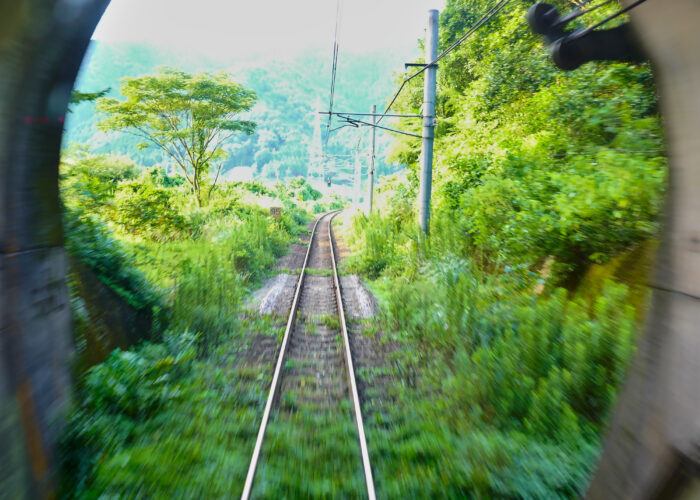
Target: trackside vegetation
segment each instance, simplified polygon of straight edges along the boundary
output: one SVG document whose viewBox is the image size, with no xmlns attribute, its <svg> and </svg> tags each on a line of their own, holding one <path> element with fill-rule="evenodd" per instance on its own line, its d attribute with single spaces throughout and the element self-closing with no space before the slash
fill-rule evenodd
<svg viewBox="0 0 700 500">
<path fill-rule="evenodd" d="M 406 173 L 383 181 L 378 209 L 371 217 L 357 215 L 349 237 L 355 252 L 345 268 L 363 274 L 382 303 L 381 338 L 393 347 L 385 370 L 392 374 L 391 401 L 368 409 L 368 440 L 380 496 L 391 498 L 577 498 L 583 494 L 600 449 L 601 438 L 632 354 L 646 303 L 645 279 L 659 225 L 666 180 L 665 150 L 650 69 L 645 65 L 590 63 L 568 74 L 555 69 L 540 41 L 530 33 L 523 20 L 528 4 L 515 3 L 439 65 L 438 119 L 431 233 L 426 238 L 416 225 L 419 141 L 404 137 L 395 141 L 393 155 L 409 166 Z M 442 46 L 447 46 L 490 6 L 486 1 L 449 0 L 441 18 Z M 422 94 L 421 82 L 411 82 L 394 110 L 403 113 L 419 113 Z"/>
<path fill-rule="evenodd" d="M 216 167 L 202 163 L 213 175 L 186 171 L 170 173 L 160 166 L 144 168 L 127 157 L 91 153 L 88 146 L 72 146 L 63 152 L 60 180 L 68 252 L 76 270 L 71 273 L 69 285 L 73 296 L 77 358 L 91 360 L 78 363 L 76 401 L 61 443 L 62 494 L 67 498 L 127 497 L 221 498 L 236 494 L 242 484 L 269 382 L 265 365 L 253 366 L 242 361 L 253 336 L 261 334 L 277 342 L 284 328 L 273 318 L 248 317 L 241 309 L 247 292 L 268 275 L 274 261 L 305 233 L 312 206 L 326 211 L 331 203 L 302 179 L 271 187 L 258 183 L 214 182 Z M 106 317 L 92 312 L 116 303 L 152 317 L 148 331 L 131 332 L 143 341 L 115 349 L 95 365 L 96 352 L 85 352 L 114 343 Z M 206 87 L 208 75 L 191 76 L 176 72 L 167 76 Z M 177 101 L 185 99 L 175 88 L 179 83 L 168 80 L 168 90 Z M 96 277 L 100 285 L 86 286 L 85 268 Z M 199 196 L 185 175 L 199 176 Z M 270 217 L 270 206 L 282 207 L 281 218 Z M 118 103 L 102 101 L 103 109 Z"/>
<path fill-rule="evenodd" d="M 143 169 L 127 159 L 72 150 L 64 154 L 61 178 L 67 245 L 71 257 L 92 270 L 102 283 L 135 309 L 152 311 L 157 320 L 152 331 L 137 332 L 145 341 L 128 350 L 116 349 L 102 362 L 79 374 L 76 402 L 62 442 L 64 496 L 72 498 L 94 498 L 104 494 L 125 497 L 173 496 L 179 498 L 226 496 L 237 488 L 244 474 L 268 383 L 263 367 L 243 367 L 239 356 L 247 347 L 251 333 L 262 332 L 275 340 L 281 333 L 276 322 L 247 319 L 241 312 L 242 302 L 248 290 L 266 276 L 273 262 L 303 233 L 310 216 L 282 189 L 274 191 L 257 184 L 222 184 L 212 191 L 203 208 L 193 204 L 191 188 L 179 176 L 171 176 L 156 168 Z M 84 341 L 95 318 L 82 318 L 75 329 L 79 357 L 91 345 Z M 276 221 L 260 204 L 284 205 L 283 217 Z M 99 297 L 80 297 L 73 281 L 74 302 L 99 301 Z M 211 466 L 232 473 L 211 475 Z"/>
<path fill-rule="evenodd" d="M 615 401 L 633 355 L 647 305 L 646 277 L 654 255 L 666 188 L 666 155 L 652 74 L 648 64 L 590 63 L 570 73 L 555 69 L 547 51 L 523 20 L 530 3 L 515 1 L 440 63 L 431 227 L 427 236 L 416 225 L 420 141 L 406 136 L 394 138 L 384 172 L 402 171 L 380 180 L 374 213 L 342 215 L 337 223 L 351 254 L 341 262 L 341 274 L 359 274 L 378 300 L 377 317 L 347 320 L 368 362 L 356 364 L 369 451 L 378 498 L 573 499 L 584 495 Z M 294 244 L 302 243 L 313 215 L 347 206 L 340 196 L 324 195 L 306 181 L 309 125 L 296 100 L 279 97 L 298 88 L 313 89 L 318 82 L 296 81 L 290 68 L 257 72 L 256 93 L 222 73 L 189 74 L 174 68 L 123 79 L 119 97 L 105 84 L 73 95 L 74 115 L 89 116 L 91 144 L 66 146 L 61 159 L 60 181 L 76 349 L 74 402 L 60 444 L 60 492 L 64 498 L 235 498 L 241 493 L 272 376 L 270 353 L 280 343 L 287 318 L 260 315 L 244 308 L 250 292 L 279 269 L 274 264 Z M 303 407 L 298 391 L 287 391 L 279 400 L 286 417 L 271 424 L 253 491 L 259 497 L 355 498 L 364 488 L 356 431 L 348 404 L 320 415 Z M 440 18 L 441 47 L 449 46 L 492 6 L 490 0 L 448 0 Z M 398 114 L 420 114 L 423 86 L 418 77 L 407 85 L 392 111 Z M 310 337 L 340 326 L 333 316 L 314 316 L 305 330 Z M 245 163 L 264 183 L 230 181 L 227 174 Z M 256 98 L 300 109 L 288 115 L 255 106 Z M 102 131 L 122 131 L 110 146 L 91 129 L 99 119 Z M 388 120 L 391 126 L 418 133 L 419 122 Z M 356 137 L 335 140 L 346 153 Z M 591 21 L 617 7 L 610 5 L 585 19 Z M 327 270 L 308 270 L 309 278 L 326 276 Z M 116 326 L 114 310 L 123 311 L 127 318 Z M 309 475 L 289 475 L 290 463 Z M 566 12 L 572 1 L 552 0 Z M 144 147 L 123 132 L 140 134 Z M 306 368 L 290 358 L 285 368 Z M 273 84 L 278 74 L 286 75 L 279 89 Z M 272 217 L 270 207 L 281 207 L 281 217 Z M 129 149 L 130 155 L 104 154 Z"/>
</svg>

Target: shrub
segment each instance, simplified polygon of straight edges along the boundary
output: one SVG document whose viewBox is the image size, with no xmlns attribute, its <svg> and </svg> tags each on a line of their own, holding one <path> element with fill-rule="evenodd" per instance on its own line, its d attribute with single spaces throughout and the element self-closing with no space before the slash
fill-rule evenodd
<svg viewBox="0 0 700 500">
<path fill-rule="evenodd" d="M 378 463 L 382 492 L 389 496 L 470 496 L 486 498 L 571 498 L 581 493 L 594 459 L 602 431 L 634 347 L 634 314 L 626 300 L 627 288 L 609 282 L 593 304 L 568 299 L 564 289 L 551 295 L 533 298 L 528 291 L 505 286 L 496 279 L 480 276 L 469 264 L 449 261 L 426 268 L 422 278 L 411 282 L 402 278 L 387 281 L 382 325 L 384 332 L 400 345 L 394 356 L 396 378 L 392 393 L 398 395 L 389 408 L 376 409 L 390 421 L 369 425 L 368 438 L 389 458 Z M 437 469 L 445 472 L 441 477 L 430 474 Z M 411 480 L 420 470 L 421 482 Z"/>
<path fill-rule="evenodd" d="M 108 230 L 102 221 L 94 215 L 88 215 L 78 210 L 65 208 L 63 216 L 65 232 L 65 245 L 69 253 L 95 272 L 99 279 L 123 298 L 133 307 L 140 310 L 156 307 L 160 304 L 160 294 L 131 263 L 131 257 L 122 243 L 110 236 Z"/>
<path fill-rule="evenodd" d="M 132 351 L 115 350 L 103 363 L 89 370 L 80 387 L 77 399 L 79 403 L 70 416 L 59 446 L 64 475 L 62 488 L 67 496 L 73 497 L 85 494 L 92 480 L 95 466 L 110 454 L 122 449 L 138 434 L 139 426 L 182 397 L 182 381 L 188 375 L 195 352 L 193 347 L 194 337 L 190 335 L 176 335 L 167 332 L 164 344 L 145 344 Z"/>
<path fill-rule="evenodd" d="M 126 183 L 122 183 L 115 197 L 111 213 L 113 221 L 117 223 L 126 232 L 148 238 L 157 241 L 162 241 L 179 238 L 186 229 L 186 220 L 173 205 L 172 194 L 169 189 L 139 182 L 133 181 Z"/>
</svg>

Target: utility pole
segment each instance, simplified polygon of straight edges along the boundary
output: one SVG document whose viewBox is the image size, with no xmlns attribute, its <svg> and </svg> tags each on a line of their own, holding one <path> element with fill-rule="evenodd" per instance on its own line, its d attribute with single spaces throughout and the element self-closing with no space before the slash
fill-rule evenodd
<svg viewBox="0 0 700 500">
<path fill-rule="evenodd" d="M 359 142 L 355 152 L 354 171 L 354 178 L 353 201 L 356 209 L 361 209 L 360 203 L 361 195 L 361 186 L 362 164 L 361 164 L 359 148 L 360 145 Z"/>
<path fill-rule="evenodd" d="M 370 151 L 369 174 L 369 214 L 371 214 L 373 206 L 373 197 L 374 179 L 375 157 L 376 135 L 376 128 L 374 125 L 372 128 L 371 151 Z M 375 126 L 377 122 L 376 109 L 376 105 L 372 105 L 371 111 L 372 115 L 372 122 Z"/>
<path fill-rule="evenodd" d="M 324 162 L 325 162 L 321 128 L 321 122 L 320 115 L 317 113 L 314 119 L 312 140 L 309 146 L 309 155 L 310 159 L 306 177 L 310 183 L 315 184 L 315 178 L 323 177 L 324 171 Z M 316 109 L 321 109 L 321 102 L 317 98 Z"/>
<path fill-rule="evenodd" d="M 425 71 L 424 83 L 423 128 L 419 204 L 419 222 L 422 230 L 426 236 L 429 231 L 432 173 L 436 96 L 436 78 L 437 64 L 429 66 Z M 431 64 L 438 56 L 438 24 L 439 14 L 437 10 L 429 10 L 425 47 L 425 65 Z"/>
</svg>

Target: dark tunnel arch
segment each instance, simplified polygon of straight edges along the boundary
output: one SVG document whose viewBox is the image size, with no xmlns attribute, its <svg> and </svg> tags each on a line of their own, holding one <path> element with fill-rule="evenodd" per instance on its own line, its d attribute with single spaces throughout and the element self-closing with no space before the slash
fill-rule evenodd
<svg viewBox="0 0 700 500">
<path fill-rule="evenodd" d="M 8 486 L 9 497 L 47 497 L 55 490 L 52 475 L 56 465 L 55 443 L 71 393 L 69 361 L 71 354 L 69 298 L 65 287 L 66 264 L 57 184 L 63 121 L 73 85 L 91 36 L 110 0 L 20 0 L 2 2 L 0 24 L 0 465 L 0 484 Z M 671 176 L 664 240 L 659 254 L 652 305 L 635 364 L 623 390 L 601 460 L 586 497 L 593 499 L 660 498 L 697 461 L 700 442 L 700 241 L 700 198 L 692 190 L 700 186 L 700 99 L 696 94 L 700 87 L 700 40 L 695 25 L 700 17 L 700 6 L 693 0 L 676 0 L 673 4 L 652 0 L 633 12 L 633 21 L 658 71 L 663 110 L 668 133 Z"/>
<path fill-rule="evenodd" d="M 71 392 L 70 360 L 71 352 L 69 299 L 65 282 L 67 263 L 64 249 L 58 189 L 58 168 L 64 117 L 75 79 L 92 34 L 109 0 L 19 0 L 1 3 L 0 32 L 0 465 L 0 482 L 10 498 L 53 496 L 55 486 L 52 475 L 56 465 L 55 443 Z"/>
</svg>

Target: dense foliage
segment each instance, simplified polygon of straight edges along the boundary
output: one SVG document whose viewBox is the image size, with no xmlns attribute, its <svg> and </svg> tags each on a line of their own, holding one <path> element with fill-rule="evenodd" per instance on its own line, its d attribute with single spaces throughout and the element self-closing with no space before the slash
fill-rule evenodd
<svg viewBox="0 0 700 500">
<path fill-rule="evenodd" d="M 272 191 L 259 184 L 222 184 L 212 191 L 206 208 L 193 205 L 190 189 L 182 177 L 171 177 L 159 168 L 144 169 L 125 157 L 92 154 L 84 150 L 64 151 L 61 180 L 67 248 L 72 257 L 94 272 L 101 282 L 137 310 L 164 309 L 166 313 L 158 315 L 163 332 L 155 339 L 147 332 L 134 332 L 134 336 L 153 340 L 128 351 L 115 350 L 106 360 L 80 375 L 79 394 L 62 442 L 64 493 L 67 497 L 93 498 L 104 494 L 139 497 L 169 491 L 184 498 L 189 490 L 222 496 L 231 490 L 230 479 L 212 485 L 206 471 L 212 460 L 223 460 L 222 467 L 243 467 L 250 452 L 248 440 L 259 417 L 257 408 L 264 397 L 265 377 L 252 376 L 233 362 L 249 336 L 249 322 L 239 314 L 247 290 L 264 276 L 274 261 L 303 230 L 309 218 L 300 201 L 281 186 Z M 261 205 L 284 205 L 282 219 L 273 219 Z M 218 433 L 226 430 L 237 445 L 218 442 Z M 293 183 L 299 191 L 316 194 L 302 179 Z M 259 326 L 266 335 L 277 336 L 276 327 Z M 209 455 L 192 455 L 194 449 L 204 445 Z M 95 301 L 98 297 L 79 297 L 80 301 Z M 80 328 L 91 328 L 84 320 Z M 165 442 L 159 436 L 170 436 Z"/>
<path fill-rule="evenodd" d="M 393 346 L 388 365 L 365 375 L 371 380 L 389 373 L 394 381 L 390 392 L 395 399 L 370 414 L 368 436 L 381 492 L 389 497 L 508 498 L 575 498 L 582 492 L 598 451 L 599 438 L 634 346 L 635 317 L 626 286 L 608 280 L 594 298 L 570 296 L 565 289 L 552 287 L 538 293 L 538 274 L 514 267 L 503 273 L 485 272 L 465 251 L 462 240 L 453 236 L 449 219 L 436 220 L 430 241 L 421 240 L 411 221 L 402 221 L 410 230 L 397 230 L 389 216 L 355 220 L 356 245 L 367 251 L 352 260 L 349 267 L 363 269 L 368 275 L 381 276 L 370 284 L 381 300 L 383 312 L 379 325 L 384 341 Z"/>
<path fill-rule="evenodd" d="M 525 2 L 513 4 L 440 64 L 437 138 L 435 148 L 433 211 L 430 236 L 426 239 L 415 225 L 419 142 L 409 138 L 396 141 L 392 154 L 409 166 L 407 175 L 384 181 L 376 214 L 356 217 L 351 238 L 358 254 L 347 265 L 375 281 L 371 283 L 383 306 L 381 329 L 394 350 L 389 371 L 394 377 L 395 403 L 378 410 L 368 432 L 381 491 L 386 497 L 503 498 L 575 498 L 582 494 L 598 453 L 601 436 L 635 344 L 635 321 L 644 305 L 644 271 L 637 272 L 638 280 L 620 283 L 612 269 L 619 258 L 643 270 L 645 262 L 627 258 L 656 237 L 665 188 L 666 160 L 650 69 L 645 65 L 590 63 L 568 74 L 555 69 L 540 42 L 524 23 Z M 449 0 L 441 18 L 441 46 L 449 45 L 491 6 L 482 0 Z M 397 111 L 418 113 L 422 99 L 421 82 L 415 82 L 399 97 Z"/>
<path fill-rule="evenodd" d="M 455 220 L 456 228 L 479 257 L 492 265 L 531 264 L 552 255 L 565 274 L 583 272 L 591 262 L 602 262 L 646 238 L 654 237 L 665 184 L 665 150 L 656 108 L 656 98 L 649 67 L 642 65 L 590 63 L 571 73 L 560 72 L 549 62 L 546 50 L 522 21 L 527 4 L 516 4 L 463 45 L 441 66 L 439 86 L 438 139 L 436 143 L 435 208 L 449 210 Z M 488 1 L 449 2 L 442 19 L 444 45 L 454 40 L 464 25 L 488 7 Z M 418 143 L 409 139 L 397 145 L 393 154 L 409 162 L 411 185 L 414 189 Z M 416 110 L 420 104 L 418 88 L 402 97 L 403 111 Z"/>
</svg>

